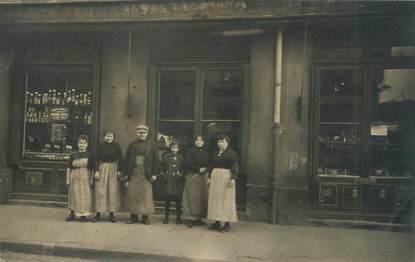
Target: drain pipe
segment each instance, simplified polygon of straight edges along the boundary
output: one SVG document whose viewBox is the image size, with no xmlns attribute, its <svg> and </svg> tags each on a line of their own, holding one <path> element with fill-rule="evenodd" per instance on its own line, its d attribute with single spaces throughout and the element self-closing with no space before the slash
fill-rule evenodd
<svg viewBox="0 0 415 262">
<path fill-rule="evenodd" d="M 282 60 L 283 38 L 283 34 L 282 29 L 279 29 L 276 36 L 275 53 L 275 74 L 274 97 L 273 127 L 273 154 L 272 154 L 274 162 L 273 163 L 273 173 L 271 176 L 272 204 L 271 221 L 273 224 L 277 223 L 278 211 L 278 192 L 277 188 L 278 182 L 278 177 L 279 157 L 278 153 L 279 143 L 281 131 L 281 100 L 282 78 Z"/>
</svg>

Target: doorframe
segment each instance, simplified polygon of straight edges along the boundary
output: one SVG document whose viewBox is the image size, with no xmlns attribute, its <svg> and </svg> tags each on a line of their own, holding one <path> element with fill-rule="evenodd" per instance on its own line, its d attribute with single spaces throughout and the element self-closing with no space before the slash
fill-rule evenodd
<svg viewBox="0 0 415 262">
<path fill-rule="evenodd" d="M 247 196 L 247 189 L 246 185 L 248 168 L 247 162 L 249 161 L 249 152 L 247 147 L 249 140 L 250 101 L 251 92 L 250 73 L 250 64 L 247 62 L 243 62 L 203 63 L 199 62 L 197 63 L 154 63 L 150 64 L 149 75 L 148 106 L 147 111 L 147 124 L 151 131 L 149 135 L 153 141 L 156 141 L 158 126 L 158 117 L 157 117 L 159 105 L 159 84 L 158 73 L 163 70 L 175 71 L 186 70 L 196 70 L 196 87 L 199 91 L 196 90 L 194 129 L 195 134 L 202 131 L 203 116 L 197 114 L 202 114 L 204 110 L 197 110 L 197 107 L 201 108 L 203 103 L 203 77 L 202 70 L 207 69 L 240 69 L 244 72 L 243 80 L 244 80 L 241 97 L 240 138 L 240 172 L 244 174 L 241 178 L 239 183 L 243 183 L 243 189 L 244 194 L 243 199 L 238 200 L 245 205 Z"/>
</svg>

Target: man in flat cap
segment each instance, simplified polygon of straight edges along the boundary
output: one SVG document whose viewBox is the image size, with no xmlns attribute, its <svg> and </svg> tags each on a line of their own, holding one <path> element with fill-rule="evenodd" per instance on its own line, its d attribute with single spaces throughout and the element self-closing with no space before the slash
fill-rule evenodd
<svg viewBox="0 0 415 262">
<path fill-rule="evenodd" d="M 128 224 L 135 224 L 139 223 L 138 215 L 142 215 L 142 223 L 148 225 L 150 224 L 149 215 L 154 214 L 154 204 L 153 197 L 152 182 L 156 180 L 159 170 L 160 160 L 158 150 L 156 144 L 147 140 L 149 128 L 144 125 L 138 125 L 136 128 L 137 139 L 130 143 L 127 150 L 125 164 L 127 194 L 126 195 L 126 201 L 127 210 L 132 214 Z"/>
</svg>

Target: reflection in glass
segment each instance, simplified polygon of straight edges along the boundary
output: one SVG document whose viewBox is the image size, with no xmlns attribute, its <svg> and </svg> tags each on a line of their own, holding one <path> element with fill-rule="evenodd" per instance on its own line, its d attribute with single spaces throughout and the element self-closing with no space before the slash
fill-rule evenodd
<svg viewBox="0 0 415 262">
<path fill-rule="evenodd" d="M 159 77 L 159 86 L 160 90 L 159 99 L 159 119 L 194 119 L 195 101 L 195 86 L 196 76 L 194 71 L 161 71 Z"/>
<path fill-rule="evenodd" d="M 203 134 L 207 143 L 207 145 L 210 151 L 217 149 L 217 136 L 221 134 L 225 134 L 229 136 L 231 140 L 230 146 L 234 150 L 240 155 L 240 122 L 204 122 L 203 125 Z"/>
<path fill-rule="evenodd" d="M 361 106 L 362 100 L 361 77 L 360 71 L 350 70 L 324 70 L 321 72 L 320 87 L 320 122 L 361 122 Z"/>
<path fill-rule="evenodd" d="M 371 122 L 370 131 L 370 171 L 373 176 L 414 176 L 415 150 L 415 140 L 414 136 L 415 128 L 415 69 L 379 69 L 374 71 L 374 79 L 371 92 L 371 107 L 370 118 Z"/>
<path fill-rule="evenodd" d="M 159 121 L 158 142 L 161 149 L 164 141 L 164 147 L 168 147 L 171 139 L 175 139 L 181 143 L 183 147 L 183 149 L 187 147 L 192 144 L 194 133 L 193 135 L 194 126 L 194 121 L 185 122 L 163 121 Z"/>
<path fill-rule="evenodd" d="M 243 72 L 240 70 L 210 70 L 208 71 L 204 71 L 203 78 L 204 82 L 204 102 L 203 119 L 240 119 L 241 98 L 241 94 L 243 87 Z"/>
</svg>

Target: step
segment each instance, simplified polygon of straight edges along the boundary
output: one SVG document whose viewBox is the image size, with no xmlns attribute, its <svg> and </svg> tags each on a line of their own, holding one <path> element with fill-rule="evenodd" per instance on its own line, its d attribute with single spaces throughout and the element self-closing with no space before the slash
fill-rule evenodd
<svg viewBox="0 0 415 262">
<path fill-rule="evenodd" d="M 53 194 L 37 193 L 17 192 L 10 192 L 8 196 L 9 199 L 20 200 L 18 199 L 25 200 L 31 200 L 48 201 L 63 202 L 67 202 L 68 198 L 66 194 Z"/>
<path fill-rule="evenodd" d="M 35 194 L 37 193 L 25 193 L 15 192 L 9 194 L 8 204 L 19 205 L 30 205 L 35 206 L 54 207 L 67 208 L 67 196 L 65 195 Z M 155 201 L 155 210 L 156 214 L 164 214 L 164 201 Z M 247 219 L 245 211 L 245 206 L 237 206 L 238 219 L 245 220 Z M 172 213 L 175 213 L 175 208 L 173 204 L 170 209 Z"/>
</svg>

